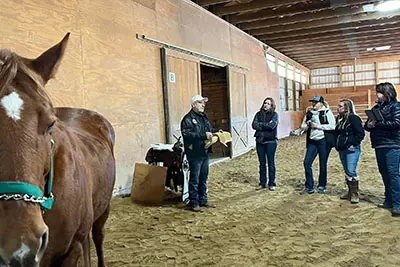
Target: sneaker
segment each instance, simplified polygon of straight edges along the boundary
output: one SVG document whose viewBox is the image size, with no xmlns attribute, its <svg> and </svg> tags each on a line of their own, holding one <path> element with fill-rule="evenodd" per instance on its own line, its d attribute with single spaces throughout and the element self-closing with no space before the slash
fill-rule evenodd
<svg viewBox="0 0 400 267">
<path fill-rule="evenodd" d="M 187 206 L 187 209 L 194 212 L 203 212 L 203 210 L 199 207 L 201 206 L 196 205 L 198 206 L 189 206 L 191 205 Z"/>
<path fill-rule="evenodd" d="M 269 186 L 268 190 L 269 189 L 271 191 L 276 191 L 276 187 L 274 186 Z"/>
<path fill-rule="evenodd" d="M 216 205 L 215 204 L 207 203 L 205 204 L 200 205 L 200 207 L 209 208 L 216 208 Z"/>
<path fill-rule="evenodd" d="M 320 186 L 317 188 L 317 192 L 321 194 L 325 194 L 326 192 L 326 188 L 322 186 Z"/>
<path fill-rule="evenodd" d="M 313 189 L 311 189 L 311 190 L 307 188 L 304 188 L 300 193 L 300 195 L 312 194 L 316 191 Z"/>
<path fill-rule="evenodd" d="M 380 208 L 386 209 L 390 210 L 391 208 L 392 207 L 385 203 L 381 203 L 383 204 L 378 204 L 377 207 Z"/>
<path fill-rule="evenodd" d="M 255 190 L 257 191 L 262 190 L 267 188 L 264 186 L 259 185 Z"/>
<path fill-rule="evenodd" d="M 398 208 L 394 209 L 393 207 L 392 212 L 392 217 L 400 217 L 400 209 Z"/>
</svg>

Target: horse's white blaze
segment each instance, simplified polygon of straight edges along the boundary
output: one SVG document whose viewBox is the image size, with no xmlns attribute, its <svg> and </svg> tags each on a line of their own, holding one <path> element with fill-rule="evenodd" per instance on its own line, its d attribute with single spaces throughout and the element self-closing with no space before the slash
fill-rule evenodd
<svg viewBox="0 0 400 267">
<path fill-rule="evenodd" d="M 21 119 L 21 111 L 23 108 L 23 101 L 20 97 L 18 93 L 14 92 L 12 92 L 12 93 L 8 95 L 3 97 L 1 100 L 1 104 L 4 109 L 9 117 L 16 121 L 20 119 Z"/>
<path fill-rule="evenodd" d="M 22 261 L 25 257 L 29 255 L 30 252 L 30 248 L 26 245 L 23 243 L 20 248 L 13 253 L 12 258 L 20 259 L 21 261 L 22 263 Z"/>
</svg>

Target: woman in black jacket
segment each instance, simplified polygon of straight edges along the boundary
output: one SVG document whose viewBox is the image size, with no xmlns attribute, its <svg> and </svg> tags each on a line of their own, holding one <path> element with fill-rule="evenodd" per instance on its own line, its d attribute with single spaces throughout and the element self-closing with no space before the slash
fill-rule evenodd
<svg viewBox="0 0 400 267">
<path fill-rule="evenodd" d="M 376 105 L 372 108 L 375 109 L 382 114 L 383 120 L 377 121 L 368 119 L 364 126 L 365 130 L 370 131 L 370 137 L 372 146 L 375 150 L 378 168 L 383 180 L 385 188 L 385 199 L 384 203 L 378 206 L 388 209 L 392 209 L 392 216 L 400 216 L 400 173 L 399 169 L 400 161 L 400 104 L 397 100 L 397 95 L 396 90 L 391 83 L 385 82 L 386 83 L 381 83 L 376 86 Z"/>
<path fill-rule="evenodd" d="M 348 187 L 348 192 L 340 196 L 341 199 L 348 199 L 352 204 L 359 203 L 359 197 L 358 193 L 359 187 L 359 178 L 357 174 L 357 166 L 361 151 L 361 142 L 364 138 L 365 134 L 360 117 L 356 114 L 353 102 L 349 99 L 343 99 L 338 102 L 337 111 L 338 115 L 336 119 L 336 134 L 337 132 L 336 149 L 338 150 L 340 159 L 344 169 L 346 182 Z"/>
<path fill-rule="evenodd" d="M 252 124 L 252 128 L 256 131 L 254 137 L 256 137 L 256 146 L 259 162 L 259 170 L 260 180 L 258 190 L 266 188 L 267 184 L 266 167 L 267 159 L 268 161 L 268 178 L 269 176 L 268 187 L 270 191 L 275 191 L 276 187 L 275 153 L 277 148 L 277 135 L 278 115 L 275 111 L 276 106 L 274 101 L 271 97 L 267 97 L 264 101 L 260 109 L 256 114 L 253 120 Z"/>
</svg>

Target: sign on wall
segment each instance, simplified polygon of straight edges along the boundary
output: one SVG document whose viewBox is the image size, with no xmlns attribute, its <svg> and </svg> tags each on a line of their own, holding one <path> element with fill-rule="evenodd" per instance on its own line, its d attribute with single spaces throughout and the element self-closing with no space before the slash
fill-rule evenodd
<svg viewBox="0 0 400 267">
<path fill-rule="evenodd" d="M 177 82 L 176 81 L 175 73 L 173 72 L 169 72 L 169 82 L 173 83 Z"/>
</svg>

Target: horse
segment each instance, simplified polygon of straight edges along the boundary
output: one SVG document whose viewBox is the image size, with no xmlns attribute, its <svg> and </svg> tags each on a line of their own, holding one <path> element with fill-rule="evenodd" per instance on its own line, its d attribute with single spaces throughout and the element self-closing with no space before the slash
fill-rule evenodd
<svg viewBox="0 0 400 267">
<path fill-rule="evenodd" d="M 54 76 L 66 50 L 70 34 L 68 32 L 61 41 L 34 59 L 24 58 L 7 49 L 0 49 L 0 229 L 0 266 L 21 267 L 56 267 L 90 266 L 90 232 L 96 249 L 99 267 L 104 267 L 103 243 L 105 235 L 104 226 L 109 214 L 111 201 L 115 180 L 115 160 L 114 156 L 115 134 L 112 126 L 102 115 L 90 110 L 75 108 L 54 108 L 44 86 Z"/>
</svg>

